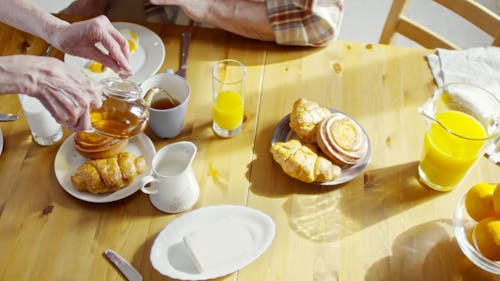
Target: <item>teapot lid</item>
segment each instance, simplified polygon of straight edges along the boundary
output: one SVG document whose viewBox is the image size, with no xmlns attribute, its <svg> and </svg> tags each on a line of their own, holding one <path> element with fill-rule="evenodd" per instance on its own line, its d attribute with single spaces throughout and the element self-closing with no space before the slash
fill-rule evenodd
<svg viewBox="0 0 500 281">
<path fill-rule="evenodd" d="M 132 98 L 136 99 L 140 97 L 142 92 L 141 88 L 134 82 L 129 80 L 123 79 L 116 77 L 108 78 L 99 81 L 103 86 L 103 90 L 106 94 L 114 97 L 127 98 Z"/>
</svg>

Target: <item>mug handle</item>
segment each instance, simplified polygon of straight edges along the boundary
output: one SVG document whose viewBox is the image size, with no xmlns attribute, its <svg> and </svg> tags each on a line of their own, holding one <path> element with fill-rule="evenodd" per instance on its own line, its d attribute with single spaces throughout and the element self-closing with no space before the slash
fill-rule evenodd
<svg viewBox="0 0 500 281">
<path fill-rule="evenodd" d="M 157 182 L 158 180 L 154 177 L 151 174 L 140 179 L 139 184 L 141 187 L 141 191 L 147 194 L 154 194 L 158 193 L 158 188 L 152 186 L 148 187 L 144 186 L 146 185 L 153 182 Z"/>
</svg>

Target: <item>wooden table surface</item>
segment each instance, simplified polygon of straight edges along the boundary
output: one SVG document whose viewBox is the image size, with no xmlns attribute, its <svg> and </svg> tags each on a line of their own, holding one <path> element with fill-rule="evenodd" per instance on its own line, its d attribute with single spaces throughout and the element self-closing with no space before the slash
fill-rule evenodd
<svg viewBox="0 0 500 281">
<path fill-rule="evenodd" d="M 191 88 L 191 97 L 183 130 L 177 138 L 159 140 L 148 128 L 146 132 L 158 149 L 170 143 L 185 140 L 193 141 L 199 149 L 192 166 L 200 185 L 200 198 L 192 209 L 221 204 L 234 204 L 255 208 L 271 216 L 276 224 L 276 236 L 267 251 L 255 261 L 237 272 L 217 279 L 247 281 L 410 280 L 500 280 L 475 266 L 461 253 L 454 237 L 451 221 L 457 201 L 471 185 L 481 182 L 500 182 L 499 168 L 483 158 L 456 190 L 446 193 L 436 192 L 420 184 L 417 178 L 417 167 L 423 139 L 424 123 L 416 110 L 431 94 L 435 86 L 424 57 L 430 50 L 350 42 L 336 42 L 325 48 L 282 47 L 239 37 L 219 30 L 194 28 L 188 62 L 187 78 Z M 54 158 L 62 142 L 50 147 L 42 147 L 33 142 L 16 94 L 0 96 L 0 112 L 20 113 L 20 120 L 0 124 L 5 144 L 0 159 L 0 280 L 124 280 L 102 254 L 105 249 L 112 248 L 130 261 L 142 274 L 145 280 L 172 280 L 153 269 L 149 256 L 154 239 L 165 226 L 183 214 L 165 214 L 154 208 L 146 195 L 140 192 L 117 202 L 98 204 L 85 202 L 71 196 L 59 185 L 54 172 Z M 307 97 L 348 114 L 357 120 L 367 132 L 372 144 L 371 158 L 365 171 L 350 182 L 337 186 L 324 187 L 300 182 L 285 175 L 269 153 L 272 134 L 277 123 L 291 110 L 293 102 L 300 97 Z M 236 138 L 224 139 L 215 136 L 211 129 L 211 64 L 226 57 L 242 61 L 248 68 L 243 131 Z M 0 25 L 0 53 L 4 55 L 24 53 L 42 55 L 48 45 L 42 40 L 4 25 Z M 160 70 L 179 68 L 180 33 L 188 27 L 154 24 L 143 24 L 163 38 L 167 56 Z M 63 53 L 55 51 L 51 54 L 62 59 Z M 66 130 L 64 140 L 72 133 Z"/>
</svg>

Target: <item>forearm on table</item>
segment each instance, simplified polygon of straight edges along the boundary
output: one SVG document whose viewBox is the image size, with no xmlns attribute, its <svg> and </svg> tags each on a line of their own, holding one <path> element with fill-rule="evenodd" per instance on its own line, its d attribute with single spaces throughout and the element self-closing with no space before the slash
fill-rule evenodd
<svg viewBox="0 0 500 281">
<path fill-rule="evenodd" d="M 267 41 L 275 41 L 275 34 L 267 16 L 266 7 L 265 2 L 256 2 L 244 0 L 214 0 L 209 12 L 202 21 L 228 31 L 247 37 Z"/>
<path fill-rule="evenodd" d="M 37 5 L 34 1 L 26 0 L 0 0 L 0 19 L 1 21 L 14 27 L 42 38 L 49 42 L 54 36 L 59 28 L 69 24 L 69 23 L 54 16 Z"/>
</svg>

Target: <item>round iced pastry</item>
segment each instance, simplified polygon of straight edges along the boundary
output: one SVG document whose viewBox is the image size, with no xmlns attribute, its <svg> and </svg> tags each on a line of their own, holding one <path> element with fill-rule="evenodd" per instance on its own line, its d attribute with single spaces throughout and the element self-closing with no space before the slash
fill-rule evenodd
<svg viewBox="0 0 500 281">
<path fill-rule="evenodd" d="M 84 157 L 91 159 L 102 159 L 107 158 L 114 157 L 126 147 L 128 143 L 128 139 L 117 139 L 109 137 L 94 133 L 82 132 L 77 132 L 74 138 L 74 147 L 78 153 Z"/>
<path fill-rule="evenodd" d="M 367 152 L 367 138 L 362 129 L 349 117 L 341 113 L 334 113 L 334 114 L 323 119 L 321 123 L 319 123 L 317 131 L 317 143 L 322 152 L 333 162 L 341 166 L 354 165 L 365 156 Z"/>
</svg>

